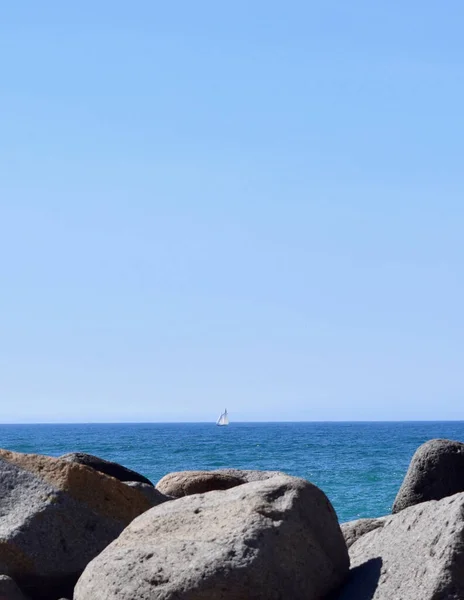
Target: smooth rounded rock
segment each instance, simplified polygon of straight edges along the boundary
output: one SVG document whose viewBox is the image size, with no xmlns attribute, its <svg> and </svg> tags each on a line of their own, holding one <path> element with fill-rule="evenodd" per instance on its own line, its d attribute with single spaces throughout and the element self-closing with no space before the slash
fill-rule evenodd
<svg viewBox="0 0 464 600">
<path fill-rule="evenodd" d="M 276 471 L 242 470 L 235 469 L 220 469 L 209 471 L 204 470 L 172 472 L 163 477 L 156 485 L 156 489 L 169 496 L 177 498 L 199 493 L 204 493 L 217 490 L 224 490 L 255 481 L 261 481 L 277 475 L 283 475 L 283 473 Z"/>
<path fill-rule="evenodd" d="M 61 456 L 60 459 L 90 467 L 100 472 L 115 478 L 123 482 L 132 481 L 136 481 L 153 486 L 153 484 L 149 479 L 142 475 L 117 463 L 109 461 L 99 457 L 90 454 L 79 452 L 73 452 Z"/>
<path fill-rule="evenodd" d="M 441 439 L 433 439 L 420 446 L 413 456 L 404 480 L 393 504 L 392 513 L 395 514 L 408 507 L 431 500 L 440 500 L 444 498 L 464 491 L 464 444 L 459 442 Z"/>
<path fill-rule="evenodd" d="M 347 575 L 349 567 L 348 551 L 333 507 L 323 492 L 305 480 L 287 476 L 276 476 L 269 479 L 241 485 L 228 490 L 191 495 L 157 506 L 135 520 L 115 541 L 90 563 L 76 585 L 74 600 L 227 600 L 252 599 L 321 600 L 340 586 Z"/>
</svg>

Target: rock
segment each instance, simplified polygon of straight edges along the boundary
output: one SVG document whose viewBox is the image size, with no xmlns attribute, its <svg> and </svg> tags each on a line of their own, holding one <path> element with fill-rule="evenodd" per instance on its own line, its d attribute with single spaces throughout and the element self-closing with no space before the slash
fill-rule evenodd
<svg viewBox="0 0 464 600">
<path fill-rule="evenodd" d="M 362 536 L 371 531 L 380 527 L 383 527 L 385 521 L 385 517 L 380 518 L 365 518 L 352 521 L 341 524 L 341 529 L 348 548 Z"/>
<path fill-rule="evenodd" d="M 150 485 L 136 481 L 137 482 L 123 482 L 128 486 L 141 492 L 149 501 L 152 507 L 156 506 L 173 498 L 163 494 L 154 487 Z"/>
<path fill-rule="evenodd" d="M 226 490 L 246 483 L 268 479 L 273 476 L 284 474 L 277 471 L 264 471 L 229 469 L 220 469 L 211 471 L 185 471 L 169 473 L 165 476 L 156 484 L 156 488 L 164 494 L 177 498 L 198 493 L 203 493 L 218 490 Z"/>
<path fill-rule="evenodd" d="M 404 480 L 395 500 L 392 510 L 394 514 L 410 506 L 431 500 L 440 500 L 444 498 L 464 491 L 464 444 L 459 442 L 440 439 L 434 439 L 425 443 L 418 448 L 413 457 Z"/>
<path fill-rule="evenodd" d="M 228 475 L 234 476 L 242 479 L 242 483 L 248 483 L 258 481 L 263 481 L 275 476 L 281 476 L 286 474 L 280 471 L 247 470 L 243 470 L 230 468 L 220 469 L 211 471 L 213 473 L 222 473 Z"/>
<path fill-rule="evenodd" d="M 244 482 L 236 477 L 226 474 L 203 471 L 185 471 L 171 473 L 162 478 L 156 485 L 156 489 L 164 494 L 177 498 L 194 494 L 209 492 L 215 490 L 226 490 L 240 485 Z"/>
<path fill-rule="evenodd" d="M 155 507 L 137 519 L 109 546 L 89 564 L 76 585 L 74 600 L 208 600 L 275 599 L 320 600 L 343 583 L 349 568 L 348 552 L 333 507 L 323 492 L 305 480 L 287 476 L 277 476 L 266 480 L 245 484 L 228 490 L 192 495 Z"/>
<path fill-rule="evenodd" d="M 132 481 L 136 481 L 153 486 L 153 483 L 147 478 L 140 474 L 117 463 L 113 462 L 89 454 L 78 452 L 62 455 L 60 459 L 88 466 L 100 472 L 115 478 L 123 482 Z"/>
<path fill-rule="evenodd" d="M 431 501 L 408 508 L 395 515 L 386 517 L 383 526 L 364 535 L 350 547 L 350 555 L 352 568 L 347 584 L 336 598 L 343 600 L 462 600 L 464 596 L 464 492 L 438 501 Z"/>
<path fill-rule="evenodd" d="M 71 595 L 72 587 L 87 564 L 91 560 L 119 535 L 132 520 L 150 507 L 150 503 L 141 493 L 115 479 L 79 464 L 45 456 L 18 453 L 0 450 L 0 572 L 11 576 L 25 593 L 35 598 L 54 598 Z"/>
<path fill-rule="evenodd" d="M 15 581 L 6 575 L 0 575 L 0 600 L 27 600 L 27 599 L 16 584 Z"/>
</svg>

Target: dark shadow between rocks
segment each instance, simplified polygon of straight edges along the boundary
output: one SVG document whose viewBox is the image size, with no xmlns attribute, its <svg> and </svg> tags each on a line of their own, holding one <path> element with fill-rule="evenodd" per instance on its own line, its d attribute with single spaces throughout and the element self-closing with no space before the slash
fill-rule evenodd
<svg viewBox="0 0 464 600">
<path fill-rule="evenodd" d="M 338 593 L 333 596 L 330 600 L 372 600 L 378 585 L 383 563 L 381 558 L 377 557 L 369 560 L 362 564 L 352 569 L 349 574 L 347 581 Z"/>
<path fill-rule="evenodd" d="M 56 600 L 64 598 L 72 598 L 74 587 L 81 573 L 75 573 L 77 574 L 62 577 L 50 578 L 42 578 L 38 576 L 31 576 L 24 578 L 21 584 L 21 590 L 26 596 L 32 600 Z"/>
</svg>

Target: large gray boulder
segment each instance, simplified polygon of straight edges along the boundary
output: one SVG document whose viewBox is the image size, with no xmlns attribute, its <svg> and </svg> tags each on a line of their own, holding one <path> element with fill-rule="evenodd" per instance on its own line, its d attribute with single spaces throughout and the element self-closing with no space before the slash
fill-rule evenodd
<svg viewBox="0 0 464 600">
<path fill-rule="evenodd" d="M 119 464 L 90 454 L 79 452 L 73 452 L 61 456 L 60 459 L 76 463 L 90 467 L 100 472 L 115 478 L 123 482 L 132 481 L 136 481 L 153 486 L 153 483 L 147 478 L 139 473 Z"/>
<path fill-rule="evenodd" d="M 431 501 L 408 508 L 395 515 L 387 516 L 383 526 L 363 535 L 350 548 L 351 567 L 350 578 L 336 600 L 464 600 L 464 492 L 438 501 Z"/>
<path fill-rule="evenodd" d="M 320 600 L 339 587 L 347 575 L 349 567 L 348 552 L 332 505 L 322 491 L 305 480 L 287 476 L 277 476 L 267 480 L 241 485 L 228 490 L 192 495 L 155 507 L 134 521 L 113 543 L 88 565 L 75 588 L 74 600 L 224 600 L 255 599 Z"/>
<path fill-rule="evenodd" d="M 464 492 L 464 444 L 459 442 L 441 439 L 434 439 L 425 443 L 418 448 L 413 457 L 404 480 L 394 502 L 392 510 L 394 514 L 410 506 L 431 500 L 439 500 L 460 492 Z"/>
<path fill-rule="evenodd" d="M 156 489 L 166 495 L 177 498 L 194 494 L 218 490 L 224 490 L 255 481 L 261 481 L 277 475 L 283 475 L 283 473 L 276 471 L 242 470 L 236 469 L 219 469 L 210 471 L 203 470 L 172 472 L 163 477 L 156 485 Z"/>
<path fill-rule="evenodd" d="M 0 575 L 0 600 L 27 600 L 27 599 L 17 585 L 14 580 L 6 575 Z"/>
<path fill-rule="evenodd" d="M 13 578 L 24 592 L 34 598 L 54 598 L 71 595 L 73 585 L 87 564 L 123 531 L 133 519 L 152 506 L 142 493 L 113 478 L 82 465 L 45 456 L 16 453 L 0 449 L 0 572 Z"/>
<path fill-rule="evenodd" d="M 367 533 L 383 526 L 385 522 L 385 516 L 380 518 L 364 518 L 348 522 L 341 524 L 341 529 L 348 548 L 349 548 L 361 537 Z"/>
</svg>

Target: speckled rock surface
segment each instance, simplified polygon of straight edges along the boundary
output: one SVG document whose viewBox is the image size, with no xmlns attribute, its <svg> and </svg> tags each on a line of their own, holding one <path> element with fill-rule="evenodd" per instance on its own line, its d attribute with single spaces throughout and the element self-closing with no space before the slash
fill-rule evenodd
<svg viewBox="0 0 464 600">
<path fill-rule="evenodd" d="M 351 566 L 350 579 L 336 600 L 464 600 L 464 492 L 438 501 L 431 501 L 408 508 L 395 515 L 386 517 L 383 526 L 363 535 L 350 547 Z"/>
<path fill-rule="evenodd" d="M 0 450 L 0 572 L 11 576 L 25 593 L 35 598 L 47 598 L 53 593 L 55 598 L 61 595 L 67 595 L 86 564 L 114 540 L 131 521 L 151 506 L 143 494 L 116 480 L 92 469 L 78 464 L 40 455 L 24 454 Z"/>
<path fill-rule="evenodd" d="M 344 581 L 349 569 L 348 552 L 333 508 L 323 492 L 305 480 L 286 476 L 276 476 L 269 479 L 241 485 L 225 491 L 217 491 L 189 496 L 155 507 L 134 521 L 121 536 L 88 565 L 76 586 L 74 600 L 223 600 L 256 599 L 321 600 Z"/>
<path fill-rule="evenodd" d="M 434 439 L 425 443 L 418 448 L 413 457 L 404 480 L 395 500 L 392 512 L 396 513 L 410 506 L 431 500 L 439 500 L 460 492 L 464 492 L 464 444 L 456 441 L 438 439 Z"/>
</svg>

